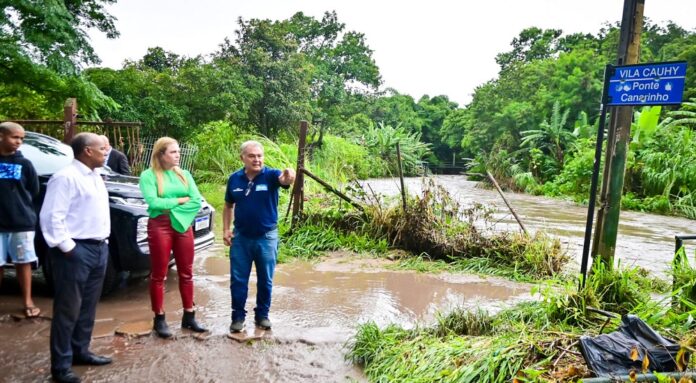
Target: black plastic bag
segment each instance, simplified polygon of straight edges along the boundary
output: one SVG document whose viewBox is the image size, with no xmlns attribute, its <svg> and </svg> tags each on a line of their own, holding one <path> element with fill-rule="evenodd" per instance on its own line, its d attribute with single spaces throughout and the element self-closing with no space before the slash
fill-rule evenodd
<svg viewBox="0 0 696 383">
<path fill-rule="evenodd" d="M 650 371 L 665 372 L 671 372 L 676 371 L 676 356 L 680 348 L 679 344 L 661 336 L 635 315 L 624 315 L 617 331 L 607 334 L 602 334 L 595 337 L 581 336 L 579 343 L 581 352 L 591 371 L 598 377 L 608 377 L 618 375 L 626 375 L 632 370 L 641 371 L 644 358 L 647 354 Z M 634 348 L 637 352 L 637 358 L 632 359 L 631 354 Z"/>
</svg>

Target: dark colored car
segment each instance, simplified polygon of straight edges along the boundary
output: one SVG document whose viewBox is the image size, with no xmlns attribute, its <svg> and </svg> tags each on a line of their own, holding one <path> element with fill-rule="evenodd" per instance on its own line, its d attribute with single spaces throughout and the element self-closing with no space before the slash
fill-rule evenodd
<svg viewBox="0 0 696 383">
<path fill-rule="evenodd" d="M 147 206 L 138 187 L 139 178 L 117 174 L 104 167 L 102 172 L 109 195 L 111 219 L 111 234 L 109 238 L 110 254 L 104 284 L 103 295 L 107 294 L 115 288 L 126 274 L 148 272 L 150 268 L 147 228 L 148 216 L 146 210 Z M 24 143 L 19 149 L 25 157 L 31 161 L 39 174 L 41 189 L 37 207 L 37 213 L 45 196 L 47 182 L 51 175 L 69 164 L 73 159 L 72 149 L 54 138 L 33 132 L 26 132 Z M 208 247 L 214 243 L 214 234 L 212 229 L 214 209 L 204 199 L 202 206 L 194 221 L 194 244 L 196 251 Z M 50 257 L 46 257 L 47 246 L 38 226 L 35 242 L 37 255 L 47 283 L 52 286 Z"/>
</svg>

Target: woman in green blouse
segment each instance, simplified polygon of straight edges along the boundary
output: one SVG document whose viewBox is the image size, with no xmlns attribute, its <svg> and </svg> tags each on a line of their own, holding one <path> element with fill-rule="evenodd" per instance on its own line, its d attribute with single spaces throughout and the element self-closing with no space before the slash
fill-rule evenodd
<svg viewBox="0 0 696 383">
<path fill-rule="evenodd" d="M 142 172 L 139 185 L 148 207 L 149 218 L 148 225 L 148 239 L 151 263 L 150 290 L 151 303 L 154 314 L 153 328 L 160 337 L 167 338 L 172 336 L 166 322 L 163 304 L 164 298 L 164 281 L 166 277 L 171 252 L 173 251 L 179 279 L 179 289 L 184 310 L 182 327 L 197 332 L 208 331 L 196 322 L 194 309 L 192 272 L 194 253 L 193 232 L 191 226 L 194 219 L 201 206 L 201 196 L 190 173 L 179 168 L 180 150 L 177 141 L 169 137 L 162 137 L 155 142 L 149 168 Z"/>
</svg>

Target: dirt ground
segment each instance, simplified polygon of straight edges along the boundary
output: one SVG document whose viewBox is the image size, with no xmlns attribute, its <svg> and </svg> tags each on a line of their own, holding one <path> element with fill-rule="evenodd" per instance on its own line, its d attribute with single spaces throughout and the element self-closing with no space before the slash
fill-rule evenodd
<svg viewBox="0 0 696 383">
<path fill-rule="evenodd" d="M 204 382 L 242 381 L 255 382 L 359 382 L 366 380 L 360 368 L 345 360 L 346 344 L 360 323 L 373 321 L 380 325 L 395 323 L 405 327 L 432 321 L 436 312 L 458 307 L 485 307 L 492 310 L 522 299 L 530 299 L 529 286 L 492 279 L 457 275 L 432 275 L 384 270 L 384 262 L 337 254 L 317 264 L 298 262 L 277 266 L 271 312 L 273 331 L 257 331 L 247 320 L 245 340 L 231 339 L 228 335 L 230 320 L 229 263 L 222 249 L 217 246 L 197 255 L 195 266 L 195 298 L 199 318 L 211 331 L 201 338 L 179 327 L 182 310 L 178 292 L 175 270 L 170 270 L 166 287 L 165 304 L 169 324 L 176 336 L 169 341 L 150 335 L 151 317 L 146 277 L 130 279 L 126 285 L 99 303 L 92 347 L 93 352 L 113 356 L 114 363 L 100 367 L 75 367 L 75 371 L 87 382 L 151 382 L 155 381 Z M 50 382 L 49 334 L 52 301 L 38 272 L 34 275 L 35 302 L 42 310 L 42 318 L 28 320 L 21 317 L 21 302 L 16 281 L 8 271 L 0 291 L 0 382 Z M 253 277 L 246 310 L 253 310 L 255 291 Z"/>
</svg>

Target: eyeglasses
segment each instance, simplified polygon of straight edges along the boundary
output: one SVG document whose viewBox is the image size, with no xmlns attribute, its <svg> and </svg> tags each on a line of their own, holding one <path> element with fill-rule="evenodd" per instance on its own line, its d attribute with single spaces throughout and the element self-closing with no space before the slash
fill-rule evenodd
<svg viewBox="0 0 696 383">
<path fill-rule="evenodd" d="M 249 181 L 247 187 L 247 188 L 245 192 L 245 196 L 248 196 L 252 190 L 253 185 L 254 187 L 253 181 Z"/>
</svg>

